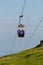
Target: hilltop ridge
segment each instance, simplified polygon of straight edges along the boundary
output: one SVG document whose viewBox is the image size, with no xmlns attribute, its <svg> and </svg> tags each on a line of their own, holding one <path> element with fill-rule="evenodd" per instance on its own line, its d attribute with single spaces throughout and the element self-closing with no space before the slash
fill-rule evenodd
<svg viewBox="0 0 43 65">
<path fill-rule="evenodd" d="M 39 45 L 38 45 L 34 48 L 27 50 L 24 51 L 19 53 L 6 56 L 1 58 L 0 61 L 0 65 L 43 65 L 43 40 L 41 40 Z"/>
</svg>

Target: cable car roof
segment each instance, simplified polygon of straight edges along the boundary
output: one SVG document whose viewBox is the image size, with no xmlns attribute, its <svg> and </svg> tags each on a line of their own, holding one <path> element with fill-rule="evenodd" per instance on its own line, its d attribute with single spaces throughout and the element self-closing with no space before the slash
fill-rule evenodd
<svg viewBox="0 0 43 65">
<path fill-rule="evenodd" d="M 23 26 L 25 25 L 22 24 L 18 25 L 18 27 L 25 27 Z"/>
</svg>

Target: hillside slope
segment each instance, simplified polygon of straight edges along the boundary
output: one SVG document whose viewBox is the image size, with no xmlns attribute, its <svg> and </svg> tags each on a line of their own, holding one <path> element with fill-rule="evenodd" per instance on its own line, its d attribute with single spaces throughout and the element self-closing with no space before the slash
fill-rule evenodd
<svg viewBox="0 0 43 65">
<path fill-rule="evenodd" d="M 43 65 L 43 44 L 41 44 L 32 49 L 21 52 L 17 54 L 14 54 L 0 58 L 0 65 Z"/>
</svg>

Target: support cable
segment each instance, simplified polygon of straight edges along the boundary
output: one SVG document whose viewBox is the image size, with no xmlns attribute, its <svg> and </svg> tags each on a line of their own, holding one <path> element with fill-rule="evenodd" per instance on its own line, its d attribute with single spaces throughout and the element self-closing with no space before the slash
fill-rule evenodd
<svg viewBox="0 0 43 65">
<path fill-rule="evenodd" d="M 13 50 L 15 44 L 17 32 L 16 32 L 13 40 L 12 47 L 11 46 L 10 55 Z"/>
<path fill-rule="evenodd" d="M 21 18 L 23 18 L 24 9 L 26 4 L 26 0 L 24 0 L 24 2 L 21 14 L 19 17 L 19 26 L 21 23 Z"/>
<path fill-rule="evenodd" d="M 23 15 L 26 3 L 26 0 L 24 0 L 24 2 L 22 10 L 21 15 Z"/>
<path fill-rule="evenodd" d="M 28 45 L 35 34 L 37 30 L 43 19 L 43 17 L 42 17 L 35 29 L 30 38 L 27 42 L 27 43 L 24 48 L 25 49 Z"/>
</svg>

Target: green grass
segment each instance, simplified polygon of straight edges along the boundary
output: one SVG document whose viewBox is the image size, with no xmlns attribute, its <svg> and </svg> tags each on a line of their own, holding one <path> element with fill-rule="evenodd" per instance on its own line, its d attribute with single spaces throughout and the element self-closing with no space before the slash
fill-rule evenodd
<svg viewBox="0 0 43 65">
<path fill-rule="evenodd" d="M 38 46 L 40 47 L 36 47 L 32 49 L 21 52 L 17 54 L 14 54 L 0 58 L 0 65 L 43 65 L 43 45 Z"/>
</svg>

